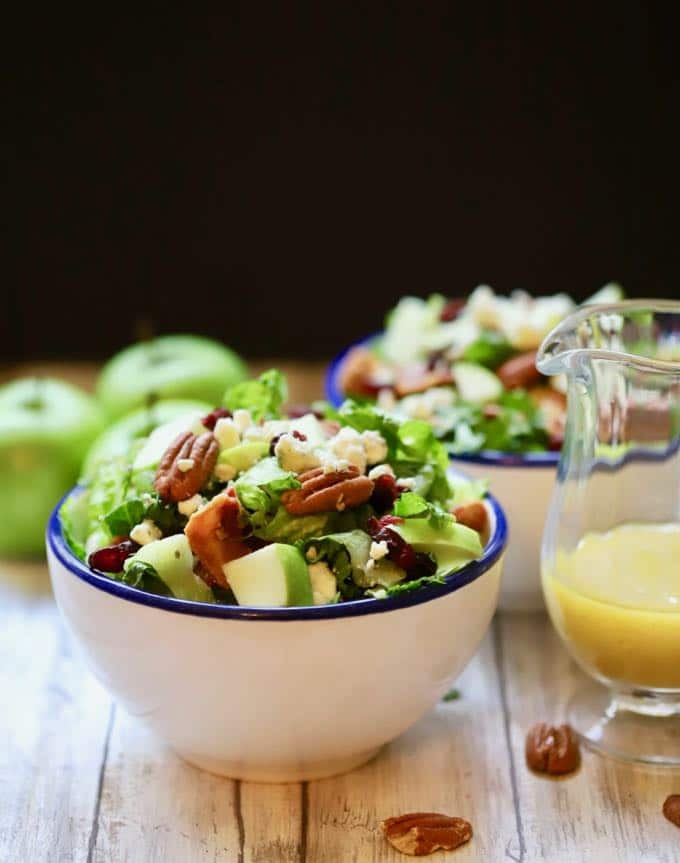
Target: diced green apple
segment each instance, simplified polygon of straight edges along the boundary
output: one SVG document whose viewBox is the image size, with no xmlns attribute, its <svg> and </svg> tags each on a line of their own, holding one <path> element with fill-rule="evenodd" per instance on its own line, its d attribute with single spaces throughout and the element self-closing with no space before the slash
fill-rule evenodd
<svg viewBox="0 0 680 863">
<path fill-rule="evenodd" d="M 458 362 L 453 365 L 452 370 L 454 376 L 456 387 L 461 399 L 476 404 L 484 404 L 495 401 L 500 397 L 503 391 L 503 385 L 499 378 L 490 370 L 476 363 Z"/>
<path fill-rule="evenodd" d="M 223 568 L 225 576 L 239 604 L 245 606 L 262 607 L 310 606 L 314 604 L 311 581 L 308 567 L 303 556 L 294 546 L 278 543 L 273 543 L 226 564 Z"/>
<path fill-rule="evenodd" d="M 204 602 L 214 602 L 214 596 L 207 584 L 193 573 L 194 561 L 186 534 L 177 534 L 144 545 L 123 564 L 126 572 L 135 561 L 141 561 L 152 566 L 157 574 L 174 596 L 181 599 Z"/>
<path fill-rule="evenodd" d="M 218 460 L 220 464 L 226 464 L 230 465 L 239 473 L 247 470 L 251 467 L 269 452 L 270 443 L 263 441 L 248 441 L 231 448 L 222 451 L 219 456 Z"/>
</svg>

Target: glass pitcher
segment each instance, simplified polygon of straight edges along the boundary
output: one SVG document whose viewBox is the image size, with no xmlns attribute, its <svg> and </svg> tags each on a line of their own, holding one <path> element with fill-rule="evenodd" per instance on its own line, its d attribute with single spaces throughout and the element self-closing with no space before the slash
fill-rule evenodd
<svg viewBox="0 0 680 863">
<path fill-rule="evenodd" d="M 557 480 L 544 532 L 541 565 L 544 596 L 553 624 L 573 658 L 596 681 L 574 695 L 569 706 L 569 723 L 592 748 L 626 760 L 680 766 L 680 302 L 651 300 L 581 307 L 547 335 L 537 357 L 538 370 L 547 375 L 565 374 L 568 386 L 568 416 Z"/>
</svg>

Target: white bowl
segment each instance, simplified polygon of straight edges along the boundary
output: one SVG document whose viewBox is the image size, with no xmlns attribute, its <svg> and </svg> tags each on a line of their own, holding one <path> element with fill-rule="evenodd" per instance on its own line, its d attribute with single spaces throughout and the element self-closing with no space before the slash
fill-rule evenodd
<svg viewBox="0 0 680 863">
<path fill-rule="evenodd" d="M 541 587 L 540 566 L 541 546 L 545 523 L 556 479 L 556 471 L 559 453 L 546 452 L 517 455 L 489 452 L 454 458 L 451 463 L 470 477 L 488 479 L 491 490 L 504 509 L 510 529 L 511 540 L 504 558 L 503 576 L 498 607 L 505 611 L 527 611 L 544 610 L 545 606 Z"/>
<path fill-rule="evenodd" d="M 48 564 L 58 605 L 96 677 L 130 713 L 141 718 L 185 760 L 218 774 L 255 781 L 285 782 L 319 778 L 348 771 L 362 764 L 426 713 L 447 691 L 473 655 L 485 633 L 496 606 L 506 534 L 506 519 L 496 500 L 488 498 L 493 532 L 482 557 L 446 579 L 446 583 L 383 600 L 371 599 L 315 608 L 260 609 L 205 604 L 149 594 L 91 571 L 71 553 L 63 537 L 57 508 L 47 527 Z"/>
</svg>

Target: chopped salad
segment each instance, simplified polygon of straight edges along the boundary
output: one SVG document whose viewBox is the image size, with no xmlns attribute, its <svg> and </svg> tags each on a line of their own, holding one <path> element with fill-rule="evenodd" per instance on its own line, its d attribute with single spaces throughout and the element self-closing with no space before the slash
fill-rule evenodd
<svg viewBox="0 0 680 863">
<path fill-rule="evenodd" d="M 466 300 L 433 295 L 426 299 L 404 296 L 388 315 L 384 332 L 369 345 L 355 347 L 346 356 L 339 375 L 340 389 L 348 396 L 377 403 L 383 409 L 405 419 L 427 420 L 452 456 L 486 450 L 519 453 L 560 449 L 563 442 L 566 413 L 565 382 L 560 377 L 546 378 L 535 367 L 536 352 L 546 334 L 577 306 L 566 293 L 536 299 L 520 291 L 506 297 L 495 294 L 488 286 L 478 286 Z M 623 295 L 619 285 L 610 284 L 601 289 L 588 302 L 617 302 Z"/>
<path fill-rule="evenodd" d="M 447 452 L 429 424 L 419 419 L 402 420 L 377 406 L 348 400 L 339 411 L 286 413 L 286 379 L 272 369 L 258 379 L 239 383 L 228 391 L 221 406 L 205 414 L 200 408 L 155 414 L 173 417 L 152 428 L 138 421 L 139 435 L 129 439 L 123 452 L 120 438 L 107 455 L 100 445 L 80 488 L 68 497 L 59 512 L 63 531 L 71 550 L 93 570 L 142 590 L 192 600 L 263 607 L 320 605 L 366 598 L 379 599 L 439 582 L 481 555 L 490 530 L 484 483 L 452 479 L 447 471 Z"/>
</svg>

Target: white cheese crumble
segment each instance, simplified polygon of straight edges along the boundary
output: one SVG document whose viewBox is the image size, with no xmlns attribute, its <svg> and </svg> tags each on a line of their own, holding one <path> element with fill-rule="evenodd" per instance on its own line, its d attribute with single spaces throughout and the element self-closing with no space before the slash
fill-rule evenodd
<svg viewBox="0 0 680 863">
<path fill-rule="evenodd" d="M 235 424 L 233 419 L 229 418 L 219 418 L 214 429 L 214 435 L 218 442 L 221 449 L 229 449 L 236 446 L 240 443 L 240 434 L 238 429 Z"/>
<path fill-rule="evenodd" d="M 180 514 L 189 517 L 199 509 L 205 502 L 204 498 L 200 494 L 196 494 L 186 500 L 178 502 L 177 507 Z"/>
<path fill-rule="evenodd" d="M 406 489 L 411 490 L 416 486 L 417 481 L 415 477 L 404 477 L 398 479 L 398 485 Z"/>
<path fill-rule="evenodd" d="M 381 409 L 388 412 L 394 409 L 397 401 L 393 391 L 389 389 L 384 388 L 379 390 L 377 398 L 377 406 Z"/>
<path fill-rule="evenodd" d="M 296 473 L 301 473 L 320 466 L 321 460 L 314 451 L 310 443 L 306 441 L 300 441 L 291 434 L 286 433 L 281 436 L 275 447 L 275 454 L 284 470 Z"/>
<path fill-rule="evenodd" d="M 379 542 L 372 541 L 369 552 L 370 559 L 374 561 L 379 560 L 386 556 L 389 552 L 387 542 L 383 540 Z"/>
<path fill-rule="evenodd" d="M 253 426 L 253 421 L 249 410 L 239 409 L 233 412 L 233 421 L 240 434 L 243 434 L 249 427 Z"/>
<path fill-rule="evenodd" d="M 237 472 L 235 467 L 233 465 L 226 463 L 218 463 L 215 468 L 214 473 L 215 477 L 221 482 L 227 482 L 235 477 Z"/>
<path fill-rule="evenodd" d="M 368 473 L 368 478 L 372 480 L 376 480 L 381 476 L 388 475 L 394 477 L 395 475 L 393 469 L 390 464 L 384 463 L 385 464 L 380 464 L 372 468 Z"/>
<path fill-rule="evenodd" d="M 130 538 L 135 542 L 143 546 L 162 538 L 162 532 L 151 519 L 144 519 L 142 522 L 134 526 L 130 532 Z"/>
<path fill-rule="evenodd" d="M 178 460 L 177 465 L 179 470 L 186 473 L 194 468 L 195 464 L 195 460 L 192 458 L 183 458 Z"/>
<path fill-rule="evenodd" d="M 372 430 L 362 432 L 361 436 L 365 451 L 367 463 L 369 465 L 374 465 L 384 461 L 387 457 L 388 449 L 386 442 L 379 432 Z"/>
</svg>

